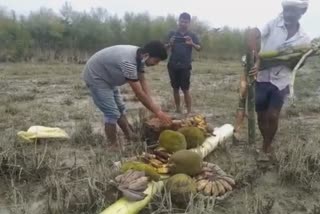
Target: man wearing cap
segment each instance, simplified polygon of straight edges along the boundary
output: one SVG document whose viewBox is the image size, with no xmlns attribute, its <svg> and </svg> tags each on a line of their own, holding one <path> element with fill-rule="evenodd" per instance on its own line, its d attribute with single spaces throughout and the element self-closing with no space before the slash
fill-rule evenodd
<svg viewBox="0 0 320 214">
<path fill-rule="evenodd" d="M 256 110 L 258 118 L 258 123 L 263 139 L 262 153 L 259 155 L 261 160 L 269 160 L 269 155 L 272 151 L 271 145 L 278 128 L 279 115 L 285 99 L 289 92 L 289 86 L 292 74 L 291 73 L 297 62 L 272 65 L 263 65 L 258 61 L 252 72 L 257 74 L 256 91 Z M 282 3 L 283 10 L 280 15 L 266 24 L 265 27 L 261 29 L 261 52 L 272 51 L 280 51 L 290 47 L 310 44 L 311 40 L 304 32 L 299 22 L 302 16 L 306 13 L 308 6 L 308 0 L 283 0 Z"/>
</svg>

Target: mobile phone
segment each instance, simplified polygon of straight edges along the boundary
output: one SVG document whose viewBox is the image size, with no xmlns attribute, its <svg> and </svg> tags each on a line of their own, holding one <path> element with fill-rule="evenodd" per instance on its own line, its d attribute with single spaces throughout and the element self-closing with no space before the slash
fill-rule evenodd
<svg viewBox="0 0 320 214">
<path fill-rule="evenodd" d="M 186 42 L 186 38 L 184 37 L 175 37 L 174 40 L 175 42 L 180 43 L 185 43 Z"/>
</svg>

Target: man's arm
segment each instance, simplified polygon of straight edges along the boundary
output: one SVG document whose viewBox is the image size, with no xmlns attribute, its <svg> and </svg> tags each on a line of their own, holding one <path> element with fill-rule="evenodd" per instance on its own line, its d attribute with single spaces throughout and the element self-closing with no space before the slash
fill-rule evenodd
<svg viewBox="0 0 320 214">
<path fill-rule="evenodd" d="M 192 45 L 194 49 L 195 48 L 198 52 L 199 51 L 201 50 L 201 46 L 197 44 L 193 43 Z"/>
<path fill-rule="evenodd" d="M 122 62 L 120 65 L 125 78 L 134 92 L 135 94 L 142 103 L 145 106 L 151 111 L 156 114 L 161 109 L 155 105 L 149 95 L 145 92 L 140 83 L 139 75 L 143 72 L 137 72 L 137 65 L 130 62 Z"/>
<path fill-rule="evenodd" d="M 148 109 L 155 114 L 157 114 L 160 110 L 160 108 L 156 105 L 155 104 L 151 98 L 144 90 L 141 85 L 140 81 L 131 81 L 129 80 L 127 81 L 135 94 L 141 103 Z"/>
<path fill-rule="evenodd" d="M 144 92 L 150 97 L 151 97 L 151 92 L 149 87 L 146 81 L 146 80 L 145 76 L 143 72 L 139 72 L 138 75 L 138 77 L 140 81 L 140 83 Z"/>
<path fill-rule="evenodd" d="M 131 81 L 129 80 L 127 81 L 137 97 L 142 104 L 148 109 L 152 112 L 162 121 L 167 124 L 171 124 L 172 122 L 171 118 L 160 109 L 160 107 L 155 104 L 149 95 L 147 95 L 142 88 L 140 81 Z"/>
</svg>

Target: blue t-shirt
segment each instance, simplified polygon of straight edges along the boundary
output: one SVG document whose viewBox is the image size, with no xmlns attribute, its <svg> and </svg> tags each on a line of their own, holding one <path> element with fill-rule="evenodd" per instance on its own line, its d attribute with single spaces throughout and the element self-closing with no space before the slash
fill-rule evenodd
<svg viewBox="0 0 320 214">
<path fill-rule="evenodd" d="M 183 66 L 188 67 L 191 65 L 192 59 L 192 46 L 180 41 L 175 41 L 171 48 L 171 54 L 169 59 L 169 63 L 173 64 L 177 64 Z M 197 36 L 193 33 L 189 31 L 184 34 L 180 32 L 176 31 L 172 31 L 168 34 L 167 39 L 167 41 L 169 41 L 171 37 L 175 36 L 176 37 L 181 37 L 190 36 L 195 44 L 199 45 L 199 40 Z"/>
</svg>

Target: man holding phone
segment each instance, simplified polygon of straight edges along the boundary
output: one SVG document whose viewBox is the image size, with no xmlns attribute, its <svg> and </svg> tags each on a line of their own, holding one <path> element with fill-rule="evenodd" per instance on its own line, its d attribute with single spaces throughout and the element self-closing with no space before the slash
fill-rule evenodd
<svg viewBox="0 0 320 214">
<path fill-rule="evenodd" d="M 189 31 L 191 20 L 190 14 L 183 12 L 185 13 L 180 14 L 178 24 L 178 29 L 169 33 L 167 37 L 167 48 L 171 48 L 171 55 L 169 59 L 168 65 L 167 65 L 175 102 L 176 110 L 177 113 L 181 113 L 180 100 L 180 88 L 184 94 L 184 98 L 187 110 L 187 114 L 191 114 L 191 96 L 189 91 L 190 85 L 190 81 L 192 66 L 192 52 L 193 48 L 198 51 L 201 49 L 198 37 L 194 33 Z"/>
</svg>

